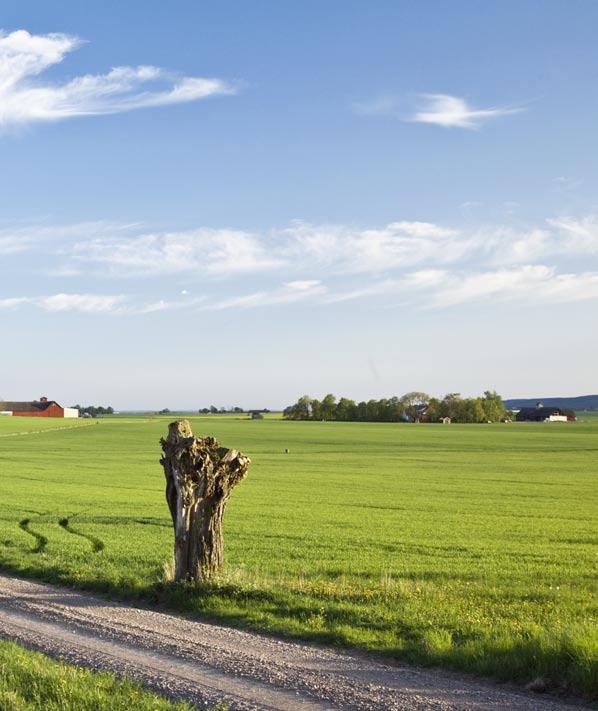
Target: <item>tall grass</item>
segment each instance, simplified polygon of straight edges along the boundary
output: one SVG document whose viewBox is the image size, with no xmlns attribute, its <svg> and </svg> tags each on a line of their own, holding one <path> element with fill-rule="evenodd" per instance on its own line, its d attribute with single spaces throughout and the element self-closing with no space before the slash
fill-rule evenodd
<svg viewBox="0 0 598 711">
<path fill-rule="evenodd" d="M 9 711 L 191 711 L 191 707 L 184 703 L 172 703 L 142 689 L 140 685 L 129 680 L 118 680 L 114 675 L 107 673 L 97 673 L 53 660 L 39 653 L 30 651 L 10 642 L 0 641 L 0 710 Z"/>
</svg>

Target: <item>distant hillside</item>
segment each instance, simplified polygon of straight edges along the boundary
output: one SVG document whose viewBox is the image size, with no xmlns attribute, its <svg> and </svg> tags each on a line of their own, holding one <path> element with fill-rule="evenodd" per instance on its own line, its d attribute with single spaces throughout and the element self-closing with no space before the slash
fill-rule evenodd
<svg viewBox="0 0 598 711">
<path fill-rule="evenodd" d="M 510 399 L 504 400 L 505 406 L 516 409 L 524 407 L 534 407 L 538 402 L 542 402 L 546 406 L 550 406 L 566 408 L 577 410 L 598 410 L 598 394 L 573 397 L 543 397 L 520 399 Z"/>
</svg>

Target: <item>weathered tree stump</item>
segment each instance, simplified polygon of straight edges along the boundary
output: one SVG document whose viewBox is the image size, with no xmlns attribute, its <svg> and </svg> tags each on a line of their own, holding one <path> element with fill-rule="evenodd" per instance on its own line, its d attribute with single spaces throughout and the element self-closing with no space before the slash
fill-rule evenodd
<svg viewBox="0 0 598 711">
<path fill-rule="evenodd" d="M 225 507 L 234 486 L 246 477 L 250 461 L 248 457 L 235 450 L 220 447 L 216 439 L 194 437 L 189 422 L 184 419 L 169 424 L 167 437 L 160 440 L 164 455 L 160 461 L 163 466 L 166 479 L 166 497 L 174 527 L 175 580 L 207 580 L 221 567 L 223 559 L 223 543 L 222 522 Z"/>
</svg>

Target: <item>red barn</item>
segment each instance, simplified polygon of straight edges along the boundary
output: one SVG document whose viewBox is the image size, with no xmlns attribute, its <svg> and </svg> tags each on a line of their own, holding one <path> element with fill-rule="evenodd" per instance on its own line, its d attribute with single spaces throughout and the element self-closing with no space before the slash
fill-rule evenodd
<svg viewBox="0 0 598 711">
<path fill-rule="evenodd" d="M 39 401 L 24 402 L 14 401 L 0 402 L 0 414 L 25 417 L 45 417 L 68 418 L 74 418 L 78 417 L 78 410 L 61 406 L 56 401 L 50 400 L 46 397 L 41 397 Z"/>
</svg>

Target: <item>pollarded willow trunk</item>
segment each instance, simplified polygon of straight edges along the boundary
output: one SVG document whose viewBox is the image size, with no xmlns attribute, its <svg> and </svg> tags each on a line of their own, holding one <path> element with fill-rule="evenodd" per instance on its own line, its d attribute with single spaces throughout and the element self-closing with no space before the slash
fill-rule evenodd
<svg viewBox="0 0 598 711">
<path fill-rule="evenodd" d="M 194 437 L 188 420 L 170 422 L 167 437 L 161 439 L 163 454 L 161 459 L 166 479 L 166 497 L 173 522 L 175 539 L 175 580 L 207 580 L 221 567 L 223 559 L 223 541 L 222 524 L 225 507 L 234 486 L 247 476 L 250 459 L 236 450 L 221 447 L 213 437 L 199 438 Z"/>
</svg>

